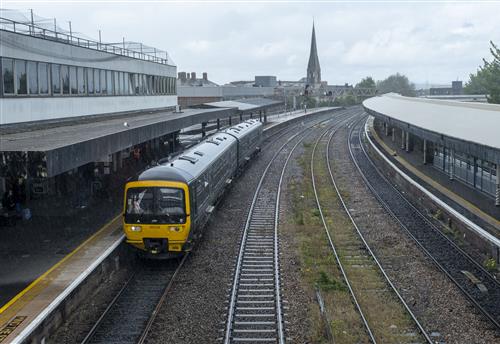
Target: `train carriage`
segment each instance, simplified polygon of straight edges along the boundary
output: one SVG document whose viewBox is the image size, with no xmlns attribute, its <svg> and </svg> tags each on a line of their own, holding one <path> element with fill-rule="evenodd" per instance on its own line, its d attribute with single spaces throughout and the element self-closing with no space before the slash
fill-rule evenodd
<svg viewBox="0 0 500 344">
<path fill-rule="evenodd" d="M 223 194 L 227 186 L 251 157 L 258 151 L 262 138 L 262 124 L 256 120 L 250 120 L 213 135 L 169 162 L 149 169 L 140 174 L 137 180 L 125 184 L 124 217 L 124 230 L 128 243 L 148 253 L 167 257 L 190 249 L 192 243 L 204 227 L 218 200 Z"/>
</svg>

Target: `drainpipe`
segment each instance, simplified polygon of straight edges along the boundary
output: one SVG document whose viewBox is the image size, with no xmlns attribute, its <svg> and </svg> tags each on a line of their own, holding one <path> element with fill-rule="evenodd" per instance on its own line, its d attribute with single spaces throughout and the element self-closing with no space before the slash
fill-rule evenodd
<svg viewBox="0 0 500 344">
<path fill-rule="evenodd" d="M 450 156 L 449 175 L 450 180 L 453 180 L 454 178 L 454 171 L 455 167 L 454 158 L 454 149 L 450 149 Z"/>
<path fill-rule="evenodd" d="M 495 204 L 496 206 L 500 206 L 500 165 L 498 162 L 496 165 L 496 189 Z"/>
<path fill-rule="evenodd" d="M 424 165 L 427 164 L 427 140 L 425 139 L 423 139 L 423 161 Z"/>
<path fill-rule="evenodd" d="M 390 128 L 392 129 L 392 142 L 395 142 L 395 128 L 394 127 Z"/>
<path fill-rule="evenodd" d="M 405 132 L 402 128 L 401 130 L 401 149 L 404 150 L 405 150 Z"/>
</svg>

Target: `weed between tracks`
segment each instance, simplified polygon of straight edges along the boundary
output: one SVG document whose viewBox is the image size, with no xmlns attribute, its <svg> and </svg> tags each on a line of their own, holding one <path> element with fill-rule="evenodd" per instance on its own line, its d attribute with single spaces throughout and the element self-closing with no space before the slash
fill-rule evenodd
<svg viewBox="0 0 500 344">
<path fill-rule="evenodd" d="M 336 343 L 359 343 L 370 342 L 360 316 L 357 312 L 329 245 L 314 198 L 310 173 L 310 158 L 312 151 L 312 144 L 304 145 L 304 152 L 299 161 L 304 175 L 300 180 L 296 179 L 290 184 L 293 212 L 293 224 L 287 224 L 287 230 L 292 230 L 298 241 L 302 277 L 306 288 L 313 296 L 315 286 L 321 289 L 330 326 Z M 400 343 L 411 342 L 416 340 L 412 321 L 402 306 L 392 293 L 388 291 L 382 276 L 355 233 L 355 229 L 347 216 L 342 209 L 340 202 L 330 181 L 324 155 L 326 145 L 319 145 L 316 154 L 315 165 L 316 183 L 322 208 L 338 253 L 364 312 L 377 339 L 384 343 Z M 309 317 L 312 321 L 310 340 L 315 343 L 328 343 L 325 328 L 325 324 L 321 319 L 318 305 L 313 302 L 308 307 Z M 341 191 L 342 196 L 348 198 L 349 194 Z"/>
<path fill-rule="evenodd" d="M 306 310 L 310 320 L 309 335 L 309 342 L 316 343 L 328 343 L 325 326 L 320 313 L 318 304 L 315 300 L 315 287 L 320 288 L 331 329 L 336 343 L 362 343 L 368 341 L 357 314 L 352 308 L 352 304 L 347 287 L 343 281 L 332 254 L 328 245 L 327 237 L 321 223 L 320 214 L 315 204 L 309 169 L 309 160 L 312 149 L 312 143 L 303 144 L 304 150 L 302 157 L 298 161 L 303 171 L 304 176 L 293 180 L 289 185 L 293 216 L 291 221 L 283 228 L 296 238 L 302 279 L 305 288 L 311 297 Z"/>
</svg>

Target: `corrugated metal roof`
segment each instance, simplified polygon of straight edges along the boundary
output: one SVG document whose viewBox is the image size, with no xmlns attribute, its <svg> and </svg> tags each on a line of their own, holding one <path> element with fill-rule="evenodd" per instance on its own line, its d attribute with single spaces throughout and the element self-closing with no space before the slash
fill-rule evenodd
<svg viewBox="0 0 500 344">
<path fill-rule="evenodd" d="M 362 102 L 365 108 L 420 128 L 462 140 L 500 149 L 500 105 L 492 104 L 472 103 L 444 100 L 436 100 L 404 97 L 396 94 L 386 94 L 386 95 L 370 98 Z"/>
</svg>

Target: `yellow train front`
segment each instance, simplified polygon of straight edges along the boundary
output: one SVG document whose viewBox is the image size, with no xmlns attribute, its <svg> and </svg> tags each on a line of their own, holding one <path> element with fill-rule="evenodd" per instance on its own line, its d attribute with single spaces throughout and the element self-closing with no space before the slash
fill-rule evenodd
<svg viewBox="0 0 500 344">
<path fill-rule="evenodd" d="M 186 151 L 166 164 L 151 168 L 141 173 L 136 181 L 128 182 L 125 187 L 123 226 L 128 243 L 151 256 L 168 258 L 191 249 L 193 243 L 200 235 L 216 204 L 232 180 L 259 149 L 262 138 L 262 124 L 256 120 L 250 120 L 231 127 L 223 132 L 219 132 Z"/>
</svg>

